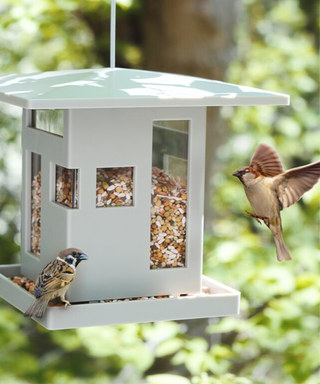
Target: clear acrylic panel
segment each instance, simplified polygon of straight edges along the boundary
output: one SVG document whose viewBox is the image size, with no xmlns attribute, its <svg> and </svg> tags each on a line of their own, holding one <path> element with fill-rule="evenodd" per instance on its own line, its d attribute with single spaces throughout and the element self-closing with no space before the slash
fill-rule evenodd
<svg viewBox="0 0 320 384">
<path fill-rule="evenodd" d="M 32 110 L 32 122 L 31 124 L 33 128 L 39 129 L 56 135 L 63 136 L 64 130 L 64 110 Z"/>
<path fill-rule="evenodd" d="M 96 208 L 110 207 L 133 206 L 133 167 L 119 167 L 115 168 L 97 168 L 96 191 Z"/>
<path fill-rule="evenodd" d="M 78 208 L 78 169 L 68 169 L 62 166 L 56 165 L 55 202 L 70 208 Z"/>
<path fill-rule="evenodd" d="M 188 151 L 188 139 L 189 121 L 184 120 L 182 121 L 154 121 L 153 131 L 151 199 L 150 269 L 171 268 L 186 267 L 186 228 L 187 206 Z"/>
<path fill-rule="evenodd" d="M 40 256 L 41 244 L 41 155 L 35 153 L 31 153 L 31 237 L 30 242 L 31 244 L 30 249 L 31 253 L 37 256 Z"/>
</svg>

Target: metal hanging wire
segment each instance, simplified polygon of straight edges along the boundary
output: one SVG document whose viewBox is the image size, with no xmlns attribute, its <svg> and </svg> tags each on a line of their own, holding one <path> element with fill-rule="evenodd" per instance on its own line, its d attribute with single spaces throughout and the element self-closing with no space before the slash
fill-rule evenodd
<svg viewBox="0 0 320 384">
<path fill-rule="evenodd" d="M 115 54 L 116 26 L 116 0 L 111 0 L 111 4 L 110 23 L 110 68 L 115 68 Z"/>
</svg>

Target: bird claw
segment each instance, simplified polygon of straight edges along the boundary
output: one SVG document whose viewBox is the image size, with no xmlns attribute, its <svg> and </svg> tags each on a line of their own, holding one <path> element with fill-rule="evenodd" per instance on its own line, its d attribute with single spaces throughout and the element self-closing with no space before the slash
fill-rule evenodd
<svg viewBox="0 0 320 384">
<path fill-rule="evenodd" d="M 251 213 L 247 211 L 245 211 L 247 215 L 253 218 L 261 225 L 261 221 L 259 220 L 262 220 L 269 228 L 270 222 L 270 221 L 269 217 L 265 217 L 256 215 Z"/>
<path fill-rule="evenodd" d="M 64 304 L 65 309 L 68 307 L 66 306 L 71 306 L 71 303 L 65 299 L 64 298 L 60 298 L 61 300 Z"/>
<path fill-rule="evenodd" d="M 262 218 L 256 215 L 255 215 L 248 211 L 245 211 L 248 216 L 254 218 L 261 226 L 261 221 L 258 219 L 262 219 Z"/>
<path fill-rule="evenodd" d="M 269 217 L 264 217 L 263 220 L 267 227 L 271 226 L 270 225 L 270 221 Z"/>
</svg>

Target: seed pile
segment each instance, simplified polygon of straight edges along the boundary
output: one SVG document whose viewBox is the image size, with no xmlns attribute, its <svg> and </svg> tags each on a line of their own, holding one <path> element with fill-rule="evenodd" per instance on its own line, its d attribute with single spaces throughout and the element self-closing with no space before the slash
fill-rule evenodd
<svg viewBox="0 0 320 384">
<path fill-rule="evenodd" d="M 78 172 L 76 169 L 76 175 L 75 180 L 72 180 L 72 170 L 65 168 L 61 166 L 56 166 L 56 186 L 55 201 L 60 204 L 64 205 L 71 208 L 78 208 L 78 185 L 77 178 Z M 73 206 L 72 187 L 72 183 L 75 183 L 74 187 L 75 189 L 74 204 Z"/>
<path fill-rule="evenodd" d="M 40 256 L 41 236 L 41 172 L 39 171 L 34 177 L 31 184 L 31 252 L 35 255 Z"/>
<path fill-rule="evenodd" d="M 175 179 L 166 174 L 164 170 L 160 170 L 159 168 L 153 167 L 152 172 L 151 221 L 151 232 L 150 269 L 185 267 L 186 243 L 186 223 L 187 195 L 186 186 L 182 184 Z"/>
<path fill-rule="evenodd" d="M 35 282 L 26 277 L 17 276 L 13 276 L 15 277 L 11 278 L 11 281 L 17 284 L 32 294 L 34 294 L 34 290 Z"/>
<path fill-rule="evenodd" d="M 96 207 L 103 207 L 126 206 L 133 206 L 133 167 L 123 167 L 121 168 L 98 168 L 97 171 L 96 198 Z"/>
<path fill-rule="evenodd" d="M 15 283 L 26 290 L 27 291 L 34 295 L 34 292 L 35 282 L 24 276 L 13 276 L 15 277 L 11 278 L 11 281 Z M 64 305 L 59 298 L 54 298 L 56 299 L 51 300 L 48 305 L 51 306 L 64 306 Z"/>
<path fill-rule="evenodd" d="M 11 281 L 15 283 L 26 290 L 32 294 L 34 294 L 34 290 L 35 282 L 24 276 L 15 276 L 11 278 Z M 114 299 L 108 300 L 102 300 L 102 302 L 108 302 L 129 301 L 134 301 L 139 300 L 154 299 L 169 298 L 168 294 L 163 296 L 147 297 L 128 298 L 113 300 Z M 51 300 L 55 303 L 57 301 Z M 58 301 L 58 306 L 60 303 L 60 301 Z M 51 304 L 50 302 L 49 305 Z"/>
</svg>

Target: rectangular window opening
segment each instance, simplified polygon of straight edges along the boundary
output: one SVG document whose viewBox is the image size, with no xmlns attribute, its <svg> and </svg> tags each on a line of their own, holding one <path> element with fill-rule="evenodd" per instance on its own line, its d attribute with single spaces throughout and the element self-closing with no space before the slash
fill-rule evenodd
<svg viewBox="0 0 320 384">
<path fill-rule="evenodd" d="M 133 167 L 118 167 L 114 168 L 97 168 L 96 189 L 96 208 L 110 207 L 133 206 Z"/>
<path fill-rule="evenodd" d="M 74 209 L 78 208 L 78 169 L 70 169 L 57 165 L 56 166 L 56 171 L 55 194 L 55 202 L 70 208 L 74 208 Z"/>
<path fill-rule="evenodd" d="M 39 257 L 41 248 L 41 155 L 35 153 L 31 153 L 31 236 L 30 243 L 31 241 L 30 249 L 31 253 Z"/>
<path fill-rule="evenodd" d="M 154 121 L 153 128 L 152 169 L 151 194 L 151 217 L 150 248 L 150 269 L 179 268 L 186 266 L 186 231 L 187 201 L 188 197 L 187 188 L 188 166 L 188 142 L 189 120 L 178 120 L 176 121 Z"/>
<path fill-rule="evenodd" d="M 64 132 L 64 110 L 32 110 L 31 119 L 31 127 L 37 129 L 45 131 L 49 133 L 54 134 L 59 136 L 63 136 Z"/>
</svg>

